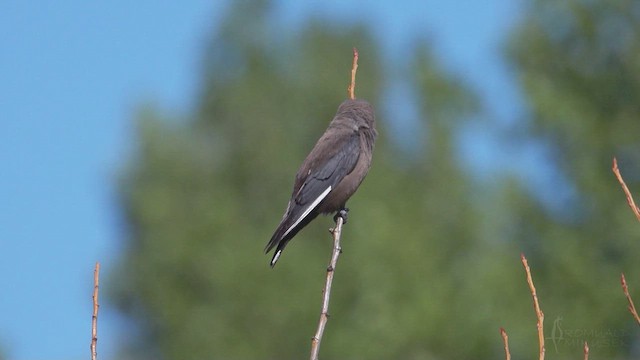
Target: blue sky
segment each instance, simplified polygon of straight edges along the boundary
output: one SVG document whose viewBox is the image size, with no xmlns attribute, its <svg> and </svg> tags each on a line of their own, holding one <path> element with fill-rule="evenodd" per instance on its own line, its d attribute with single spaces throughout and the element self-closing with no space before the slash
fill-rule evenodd
<svg viewBox="0 0 640 360">
<path fill-rule="evenodd" d="M 134 148 L 132 119 L 137 105 L 150 101 L 176 114 L 188 112 L 198 89 L 198 65 L 204 41 L 223 15 L 228 1 L 191 0 L 182 2 L 130 1 L 91 2 L 66 0 L 33 2 L 11 0 L 0 2 L 0 191 L 0 346 L 11 359 L 22 360 L 87 358 L 89 351 L 93 265 L 100 260 L 104 282 L 121 254 L 120 215 L 116 195 L 118 175 Z M 312 15 L 342 21 L 364 21 L 372 25 L 390 61 L 402 54 L 416 37 L 429 38 L 442 62 L 482 95 L 492 116 L 506 122 L 517 115 L 520 100 L 499 51 L 507 34 L 520 15 L 521 2 L 509 0 L 414 1 L 400 2 L 279 0 L 276 16 L 294 30 Z M 98 350 L 101 359 L 113 359 L 125 324 L 103 298 L 99 326 Z M 478 153 L 490 160 L 491 150 L 478 141 Z"/>
</svg>

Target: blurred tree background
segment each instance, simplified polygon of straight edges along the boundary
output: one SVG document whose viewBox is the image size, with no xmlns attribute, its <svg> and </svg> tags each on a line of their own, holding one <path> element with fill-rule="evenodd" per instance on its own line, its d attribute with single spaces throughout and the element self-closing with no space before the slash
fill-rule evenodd
<svg viewBox="0 0 640 360">
<path fill-rule="evenodd" d="M 640 189 L 640 4 L 634 1 L 535 1 L 529 2 L 525 15 L 505 50 L 521 85 L 527 107 L 526 115 L 505 131 L 484 113 L 482 104 L 463 80 L 448 72 L 424 41 L 416 40 L 413 53 L 406 54 L 404 63 L 389 64 L 367 26 L 310 22 L 301 33 L 287 33 L 269 16 L 270 1 L 234 2 L 221 27 L 211 33 L 202 62 L 202 85 L 196 109 L 183 117 L 167 117 L 157 105 L 142 105 L 137 115 L 139 145 L 121 181 L 121 196 L 129 236 L 126 256 L 112 280 L 112 301 L 136 323 L 137 333 L 122 349 L 122 359 L 298 359 L 308 357 L 310 339 L 317 325 L 326 266 L 332 244 L 327 229 L 333 224 L 330 217 L 320 217 L 294 239 L 273 271 L 262 250 L 282 216 L 297 168 L 346 96 L 353 45 L 361 52 L 356 95 L 376 105 L 379 136 L 371 172 L 349 204 L 351 214 L 343 233 L 343 248 L 331 300 L 331 318 L 320 350 L 323 359 L 494 359 L 504 357 L 498 329 L 503 325 L 509 333 L 513 358 L 537 357 L 536 321 L 519 256 L 522 251 L 528 256 L 546 319 L 547 351 L 551 359 L 577 359 L 586 340 L 597 358 L 638 358 L 638 334 L 619 287 L 619 273 L 626 272 L 630 282 L 640 284 L 638 228 L 610 169 L 612 156 L 618 156 L 624 177 L 636 195 Z M 489 183 L 478 179 L 460 156 L 460 133 L 473 121 L 502 133 L 505 150 L 532 143 L 543 149 L 555 181 L 548 189 L 535 189 L 509 166 Z M 393 114 L 405 110 L 384 101 L 385 91 L 398 78 L 412 89 L 411 100 L 417 114 L 416 130 L 401 138 Z"/>
</svg>

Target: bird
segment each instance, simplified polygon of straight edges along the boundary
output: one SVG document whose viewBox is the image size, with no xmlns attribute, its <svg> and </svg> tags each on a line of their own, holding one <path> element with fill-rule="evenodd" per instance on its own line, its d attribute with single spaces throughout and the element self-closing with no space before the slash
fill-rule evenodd
<svg viewBox="0 0 640 360">
<path fill-rule="evenodd" d="M 348 199 L 355 193 L 367 174 L 371 165 L 374 144 L 378 134 L 375 125 L 375 115 L 373 107 L 369 102 L 359 99 L 347 99 L 340 104 L 335 116 L 324 133 L 319 139 L 296 173 L 292 194 L 280 223 L 265 248 L 265 253 L 269 253 L 275 246 L 276 249 L 270 263 L 271 269 L 275 266 L 287 244 L 297 233 L 319 215 L 336 212 L 336 216 L 345 218 L 348 210 L 345 206 Z"/>
</svg>

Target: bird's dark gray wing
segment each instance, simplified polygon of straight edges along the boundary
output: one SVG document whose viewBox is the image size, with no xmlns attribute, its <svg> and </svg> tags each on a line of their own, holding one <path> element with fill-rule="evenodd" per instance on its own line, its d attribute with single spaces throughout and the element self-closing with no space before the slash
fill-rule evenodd
<svg viewBox="0 0 640 360">
<path fill-rule="evenodd" d="M 312 219 L 318 215 L 316 209 L 321 202 L 336 186 L 341 180 L 353 170 L 358 160 L 360 151 L 360 143 L 358 133 L 354 132 L 340 136 L 322 136 L 301 167 L 297 175 L 293 194 L 283 220 L 266 247 L 265 252 L 269 251 L 277 244 L 279 250 L 303 227 Z M 277 252 L 273 257 L 277 261 Z"/>
<path fill-rule="evenodd" d="M 336 142 L 330 143 L 323 147 L 327 148 L 325 161 L 316 164 L 311 168 L 307 170 L 308 175 L 305 179 L 303 184 L 294 199 L 297 205 L 304 206 L 311 203 L 324 193 L 328 187 L 333 188 L 348 174 L 353 170 L 358 160 L 360 152 L 360 144 L 358 135 L 355 131 L 351 136 L 347 136 L 343 137 Z"/>
</svg>

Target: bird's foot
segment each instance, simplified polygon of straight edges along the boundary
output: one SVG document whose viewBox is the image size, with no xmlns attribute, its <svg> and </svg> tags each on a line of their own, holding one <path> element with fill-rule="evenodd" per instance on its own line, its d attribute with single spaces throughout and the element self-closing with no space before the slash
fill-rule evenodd
<svg viewBox="0 0 640 360">
<path fill-rule="evenodd" d="M 343 219 L 343 224 L 346 224 L 347 222 L 349 209 L 347 208 L 343 208 L 337 212 L 333 218 L 336 223 L 339 217 Z"/>
</svg>

